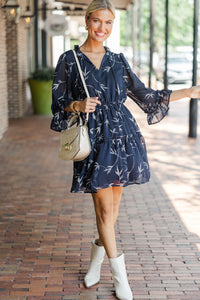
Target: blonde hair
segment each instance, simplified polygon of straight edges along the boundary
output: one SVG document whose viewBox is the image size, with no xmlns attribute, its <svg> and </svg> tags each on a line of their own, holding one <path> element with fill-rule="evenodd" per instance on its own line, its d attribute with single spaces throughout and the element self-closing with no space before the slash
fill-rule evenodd
<svg viewBox="0 0 200 300">
<path fill-rule="evenodd" d="M 89 5 L 86 11 L 86 16 L 88 20 L 90 16 L 93 12 L 94 12 L 98 10 L 107 9 L 111 11 L 115 18 L 115 9 L 113 5 L 110 0 L 93 0 Z"/>
</svg>

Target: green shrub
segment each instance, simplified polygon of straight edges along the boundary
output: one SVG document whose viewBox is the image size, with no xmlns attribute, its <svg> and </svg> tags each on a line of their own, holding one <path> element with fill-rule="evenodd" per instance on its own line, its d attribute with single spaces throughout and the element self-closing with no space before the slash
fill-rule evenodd
<svg viewBox="0 0 200 300">
<path fill-rule="evenodd" d="M 33 79 L 40 81 L 48 81 L 53 80 L 55 72 L 55 68 L 50 68 L 51 67 L 47 68 L 35 70 L 31 75 L 30 78 Z"/>
</svg>

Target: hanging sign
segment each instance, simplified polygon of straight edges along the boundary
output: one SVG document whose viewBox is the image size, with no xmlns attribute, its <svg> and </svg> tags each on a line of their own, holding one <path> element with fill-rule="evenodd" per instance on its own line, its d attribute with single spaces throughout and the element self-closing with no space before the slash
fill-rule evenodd
<svg viewBox="0 0 200 300">
<path fill-rule="evenodd" d="M 44 30 L 51 36 L 55 36 L 64 35 L 68 28 L 68 23 L 65 18 L 65 16 L 56 14 L 52 15 L 54 14 L 48 16 L 44 23 Z"/>
</svg>

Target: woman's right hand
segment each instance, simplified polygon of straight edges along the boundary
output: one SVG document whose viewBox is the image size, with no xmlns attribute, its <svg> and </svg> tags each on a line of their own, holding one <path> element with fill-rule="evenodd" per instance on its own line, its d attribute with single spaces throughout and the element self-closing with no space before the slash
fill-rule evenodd
<svg viewBox="0 0 200 300">
<path fill-rule="evenodd" d="M 95 111 L 98 104 L 101 105 L 101 103 L 98 99 L 98 97 L 90 97 L 92 98 L 87 98 L 82 101 L 77 101 L 74 105 L 75 110 L 81 112 L 86 113 L 90 113 Z"/>
</svg>

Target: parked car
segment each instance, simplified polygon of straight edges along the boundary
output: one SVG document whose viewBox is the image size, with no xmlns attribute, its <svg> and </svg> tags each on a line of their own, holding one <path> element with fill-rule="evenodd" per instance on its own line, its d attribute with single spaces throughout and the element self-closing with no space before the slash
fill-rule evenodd
<svg viewBox="0 0 200 300">
<path fill-rule="evenodd" d="M 192 80 L 192 76 L 193 66 L 192 60 L 189 57 L 185 56 L 184 56 L 180 53 L 181 54 L 171 55 L 169 56 L 168 61 L 168 82 L 172 84 L 173 83 L 184 83 Z"/>
<path fill-rule="evenodd" d="M 192 78 L 193 66 L 192 57 L 188 55 L 182 54 L 184 53 L 176 53 L 174 54 L 170 54 L 168 58 L 168 80 L 169 84 L 182 83 L 192 82 Z M 156 75 L 158 79 L 159 80 L 163 80 L 165 68 L 164 60 L 160 60 L 157 67 L 155 69 Z"/>
</svg>

